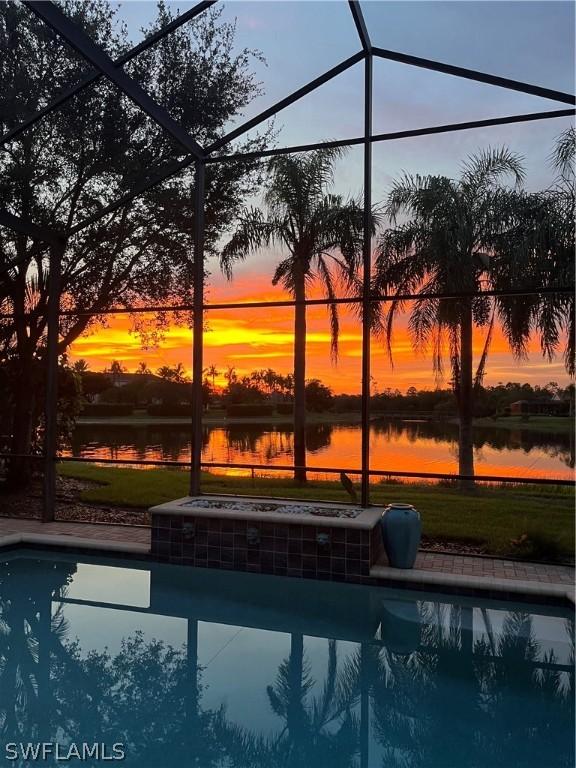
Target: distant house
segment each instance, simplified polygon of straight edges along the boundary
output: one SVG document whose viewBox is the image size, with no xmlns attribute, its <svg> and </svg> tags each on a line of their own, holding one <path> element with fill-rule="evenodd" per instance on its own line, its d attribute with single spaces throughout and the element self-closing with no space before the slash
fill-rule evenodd
<svg viewBox="0 0 576 768">
<path fill-rule="evenodd" d="M 120 394 L 120 402 L 132 402 L 139 406 L 145 406 L 149 404 L 158 404 L 162 402 L 162 396 L 157 391 L 170 386 L 165 380 L 153 374 L 127 373 L 129 372 L 115 373 L 91 373 L 92 378 L 97 377 L 108 383 L 108 387 L 103 387 L 101 391 L 95 393 L 90 399 L 93 403 L 108 402 L 117 402 L 117 398 L 110 399 L 110 390 L 114 389 L 130 391 L 130 400 L 123 400 Z"/>
<path fill-rule="evenodd" d="M 135 383 L 147 382 L 160 378 L 150 374 L 144 374 L 123 372 L 121 373 L 108 373 L 106 374 L 114 387 L 123 387 Z"/>
<path fill-rule="evenodd" d="M 509 407 L 510 411 L 510 415 L 518 415 L 522 416 L 527 415 L 569 416 L 569 401 L 556 398 L 551 399 L 541 398 L 532 400 L 521 400 L 511 403 Z"/>
</svg>

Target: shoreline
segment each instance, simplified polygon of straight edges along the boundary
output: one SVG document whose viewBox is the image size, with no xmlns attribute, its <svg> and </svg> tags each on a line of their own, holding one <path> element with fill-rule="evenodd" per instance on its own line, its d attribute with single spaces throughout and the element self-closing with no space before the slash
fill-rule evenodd
<svg viewBox="0 0 576 768">
<path fill-rule="evenodd" d="M 494 429 L 542 432 L 565 435 L 574 431 L 574 420 L 570 417 L 532 417 L 527 421 L 522 421 L 520 416 L 494 418 L 488 417 L 474 419 L 473 427 L 479 429 Z M 190 425 L 192 419 L 177 417 L 154 417 L 147 415 L 134 415 L 115 417 L 81 417 L 76 420 L 76 426 L 177 426 Z M 264 417 L 226 417 L 223 413 L 214 414 L 206 413 L 203 417 L 203 424 L 209 426 L 250 425 L 293 425 L 292 415 L 276 415 Z M 358 411 L 341 413 L 326 412 L 307 414 L 307 424 L 332 424 L 361 426 L 361 415 Z M 372 414 L 371 423 L 387 421 L 405 423 L 411 423 L 418 420 L 416 416 L 412 419 L 408 416 L 400 418 L 383 414 Z M 437 424 L 449 424 L 457 427 L 459 421 L 453 419 L 428 419 L 426 423 Z"/>
<path fill-rule="evenodd" d="M 122 417 L 81 417 L 76 420 L 76 425 L 81 426 L 91 425 L 106 426 L 188 425 L 190 425 L 191 419 L 187 418 L 173 417 L 124 416 Z M 221 414 L 204 414 L 202 421 L 203 425 L 226 426 L 231 424 L 286 425 L 292 425 L 294 418 L 290 415 L 278 415 L 263 417 L 227 417 Z M 307 414 L 307 424 L 330 423 L 360 425 L 361 419 L 360 413 L 347 413 L 339 414 L 331 413 L 315 414 Z"/>
</svg>

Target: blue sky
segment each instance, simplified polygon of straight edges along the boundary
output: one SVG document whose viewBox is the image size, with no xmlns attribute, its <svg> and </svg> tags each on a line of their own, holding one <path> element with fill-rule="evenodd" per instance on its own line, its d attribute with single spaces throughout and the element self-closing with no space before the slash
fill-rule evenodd
<svg viewBox="0 0 576 768">
<path fill-rule="evenodd" d="M 557 0 L 474 1 L 364 0 L 362 7 L 373 42 L 379 46 L 439 60 L 574 93 L 575 4 Z M 237 46 L 261 49 L 267 64 L 254 61 L 254 69 L 263 86 L 264 94 L 253 102 L 236 123 L 256 114 L 359 50 L 359 42 L 346 0 L 317 1 L 263 0 L 252 2 L 233 0 L 223 3 L 222 19 L 237 22 Z M 559 108 L 563 105 L 544 99 L 383 60 L 374 61 L 374 132 L 381 132 Z M 460 163 L 467 155 L 489 145 L 506 144 L 526 158 L 527 186 L 534 189 L 547 186 L 553 178 L 548 160 L 555 137 L 570 123 L 568 118 L 543 122 L 482 129 L 453 134 L 389 142 L 374 146 L 374 199 L 382 199 L 391 183 L 402 171 L 456 175 Z M 362 64 L 357 65 L 277 115 L 278 146 L 358 136 L 362 131 Z M 129 0 L 115 4 L 134 41 L 142 39 L 141 27 L 152 21 L 157 8 L 152 0 Z M 337 191 L 359 195 L 362 190 L 362 152 L 351 149 L 338 170 Z M 194 2 L 167 2 L 174 12 L 188 10 Z"/>
<path fill-rule="evenodd" d="M 565 91 L 574 92 L 574 4 L 570 2 L 519 0 L 508 2 L 477 1 L 364 0 L 362 7 L 374 44 Z M 252 2 L 233 0 L 223 3 L 223 19 L 237 21 L 237 46 L 261 49 L 267 64 L 254 61 L 254 68 L 265 92 L 249 106 L 241 120 L 251 117 L 360 49 L 355 29 L 346 0 L 305 1 L 263 0 Z M 559 108 L 563 105 L 543 99 L 379 59 L 374 64 L 374 132 L 381 132 Z M 453 134 L 383 143 L 374 147 L 374 199 L 382 199 L 394 178 L 403 171 L 457 175 L 459 163 L 472 152 L 489 145 L 506 144 L 526 158 L 528 188 L 546 187 L 553 180 L 548 158 L 555 138 L 569 123 L 568 118 L 546 122 L 482 129 Z M 362 129 L 362 63 L 280 113 L 276 120 L 279 146 L 361 135 Z M 143 37 L 140 28 L 155 16 L 155 2 L 145 0 L 128 0 L 117 7 L 135 42 Z M 360 195 L 362 180 L 361 150 L 351 150 L 340 166 L 337 181 L 338 191 Z M 195 4 L 191 2 L 168 2 L 173 11 L 185 11 Z"/>
</svg>

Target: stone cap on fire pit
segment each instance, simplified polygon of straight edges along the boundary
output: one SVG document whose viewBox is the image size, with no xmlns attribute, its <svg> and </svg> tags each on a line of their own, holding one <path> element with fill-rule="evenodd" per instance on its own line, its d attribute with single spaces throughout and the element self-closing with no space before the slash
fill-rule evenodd
<svg viewBox="0 0 576 768">
<path fill-rule="evenodd" d="M 382 507 L 364 508 L 337 503 L 290 500 L 270 500 L 259 498 L 247 497 L 211 496 L 185 497 L 150 508 L 152 515 L 178 515 L 198 517 L 225 518 L 243 519 L 252 521 L 336 527 L 371 529 L 377 524 L 382 515 Z"/>
</svg>

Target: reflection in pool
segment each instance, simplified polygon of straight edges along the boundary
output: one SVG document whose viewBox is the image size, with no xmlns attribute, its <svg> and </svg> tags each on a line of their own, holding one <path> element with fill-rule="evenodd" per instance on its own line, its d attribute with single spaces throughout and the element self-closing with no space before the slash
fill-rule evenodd
<svg viewBox="0 0 576 768">
<path fill-rule="evenodd" d="M 155 768 L 189 766 L 204 768 L 510 768 L 573 768 L 574 664 L 573 621 L 564 609 L 466 600 L 358 586 L 114 561 L 99 562 L 21 552 L 6 556 L 0 564 L 0 754 L 4 757 L 7 742 L 123 743 L 127 757 L 121 765 Z"/>
</svg>

